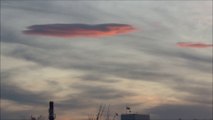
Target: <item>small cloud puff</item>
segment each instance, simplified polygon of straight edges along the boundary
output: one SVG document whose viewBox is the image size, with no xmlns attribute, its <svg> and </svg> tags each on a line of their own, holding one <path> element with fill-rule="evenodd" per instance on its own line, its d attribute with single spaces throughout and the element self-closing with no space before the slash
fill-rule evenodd
<svg viewBox="0 0 213 120">
<path fill-rule="evenodd" d="M 176 45 L 180 47 L 187 48 L 204 48 L 213 47 L 213 44 L 209 44 L 198 42 L 178 42 Z"/>
</svg>

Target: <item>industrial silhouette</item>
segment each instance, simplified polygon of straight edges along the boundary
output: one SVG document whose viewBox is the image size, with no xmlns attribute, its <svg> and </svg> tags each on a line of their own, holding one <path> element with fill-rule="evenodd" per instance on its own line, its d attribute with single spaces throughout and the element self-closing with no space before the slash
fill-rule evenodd
<svg viewBox="0 0 213 120">
<path fill-rule="evenodd" d="M 88 117 L 88 120 L 147 120 L 151 120 L 150 115 L 148 114 L 136 114 L 132 113 L 131 109 L 129 108 L 131 107 L 126 106 L 126 113 L 120 115 L 120 119 L 118 117 L 119 115 L 116 111 L 115 113 L 110 119 L 110 114 L 109 105 L 106 112 L 106 116 L 104 116 L 104 114 L 106 106 L 104 105 L 100 105 L 99 109 L 97 113 Z M 49 108 L 48 113 L 49 111 L 48 120 L 56 120 L 56 114 L 54 112 L 54 103 L 55 102 L 51 101 L 49 103 Z M 43 116 L 36 117 L 38 118 L 32 116 L 31 114 L 31 119 L 29 120 L 45 120 L 41 117 Z M 182 119 L 181 118 L 177 119 L 172 119 L 175 120 L 186 120 L 186 119 Z M 187 119 L 188 120 L 200 120 L 198 119 Z M 204 120 L 213 120 L 211 119 L 201 119 Z M 160 120 L 164 120 L 162 119 L 157 119 Z M 156 119 L 151 119 L 153 120 L 154 120 Z M 17 118 L 16 120 L 18 120 Z"/>
</svg>

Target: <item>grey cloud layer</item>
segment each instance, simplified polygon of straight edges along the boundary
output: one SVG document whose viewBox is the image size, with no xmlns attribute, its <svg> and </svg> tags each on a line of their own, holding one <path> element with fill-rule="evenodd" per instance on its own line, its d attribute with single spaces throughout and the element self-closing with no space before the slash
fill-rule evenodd
<svg viewBox="0 0 213 120">
<path fill-rule="evenodd" d="M 168 119 L 171 120 L 175 120 L 173 116 L 176 116 L 183 119 L 189 119 L 194 118 L 201 119 L 205 119 L 205 118 L 210 119 L 212 117 L 211 112 L 211 107 L 207 107 L 198 105 L 179 105 L 174 104 L 172 105 L 162 105 L 149 110 L 149 113 L 150 111 L 153 115 L 157 115 L 155 117 Z M 208 118 L 207 117 L 208 115 Z"/>
<path fill-rule="evenodd" d="M 18 75 L 20 74 L 19 72 L 22 71 L 24 71 L 20 68 L 17 68 L 12 70 L 6 71 L 1 70 L 1 99 L 6 100 L 14 101 L 21 104 L 32 105 L 45 105 L 47 100 L 48 101 L 51 97 L 50 94 L 46 92 L 37 92 L 29 91 L 25 88 L 22 88 L 16 84 L 13 83 L 13 77 Z M 37 85 L 35 81 L 35 86 L 39 85 L 38 83 Z M 27 71 L 26 69 L 25 73 Z"/>
</svg>

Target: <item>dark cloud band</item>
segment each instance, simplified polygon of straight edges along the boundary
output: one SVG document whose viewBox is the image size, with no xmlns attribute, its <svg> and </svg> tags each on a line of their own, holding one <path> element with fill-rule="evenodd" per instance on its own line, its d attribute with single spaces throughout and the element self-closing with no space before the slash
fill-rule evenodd
<svg viewBox="0 0 213 120">
<path fill-rule="evenodd" d="M 189 48 L 204 48 L 213 47 L 213 44 L 209 44 L 197 42 L 178 42 L 176 45 L 180 47 Z"/>
<path fill-rule="evenodd" d="M 65 37 L 69 38 L 78 37 L 99 37 L 110 36 L 127 33 L 134 30 L 134 29 L 131 25 L 123 24 L 116 24 L 113 23 L 109 24 L 98 24 L 94 25 L 82 24 L 51 24 L 37 25 L 29 26 L 28 29 L 23 31 L 24 34 L 37 35 L 49 36 L 60 37 Z"/>
</svg>

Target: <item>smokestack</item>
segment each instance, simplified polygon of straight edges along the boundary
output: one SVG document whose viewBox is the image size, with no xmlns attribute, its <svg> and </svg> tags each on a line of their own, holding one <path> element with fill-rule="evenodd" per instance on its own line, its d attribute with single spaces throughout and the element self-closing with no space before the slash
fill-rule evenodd
<svg viewBox="0 0 213 120">
<path fill-rule="evenodd" d="M 54 120 L 55 119 L 54 108 L 54 103 L 55 102 L 51 101 L 49 103 L 49 120 Z"/>
</svg>

